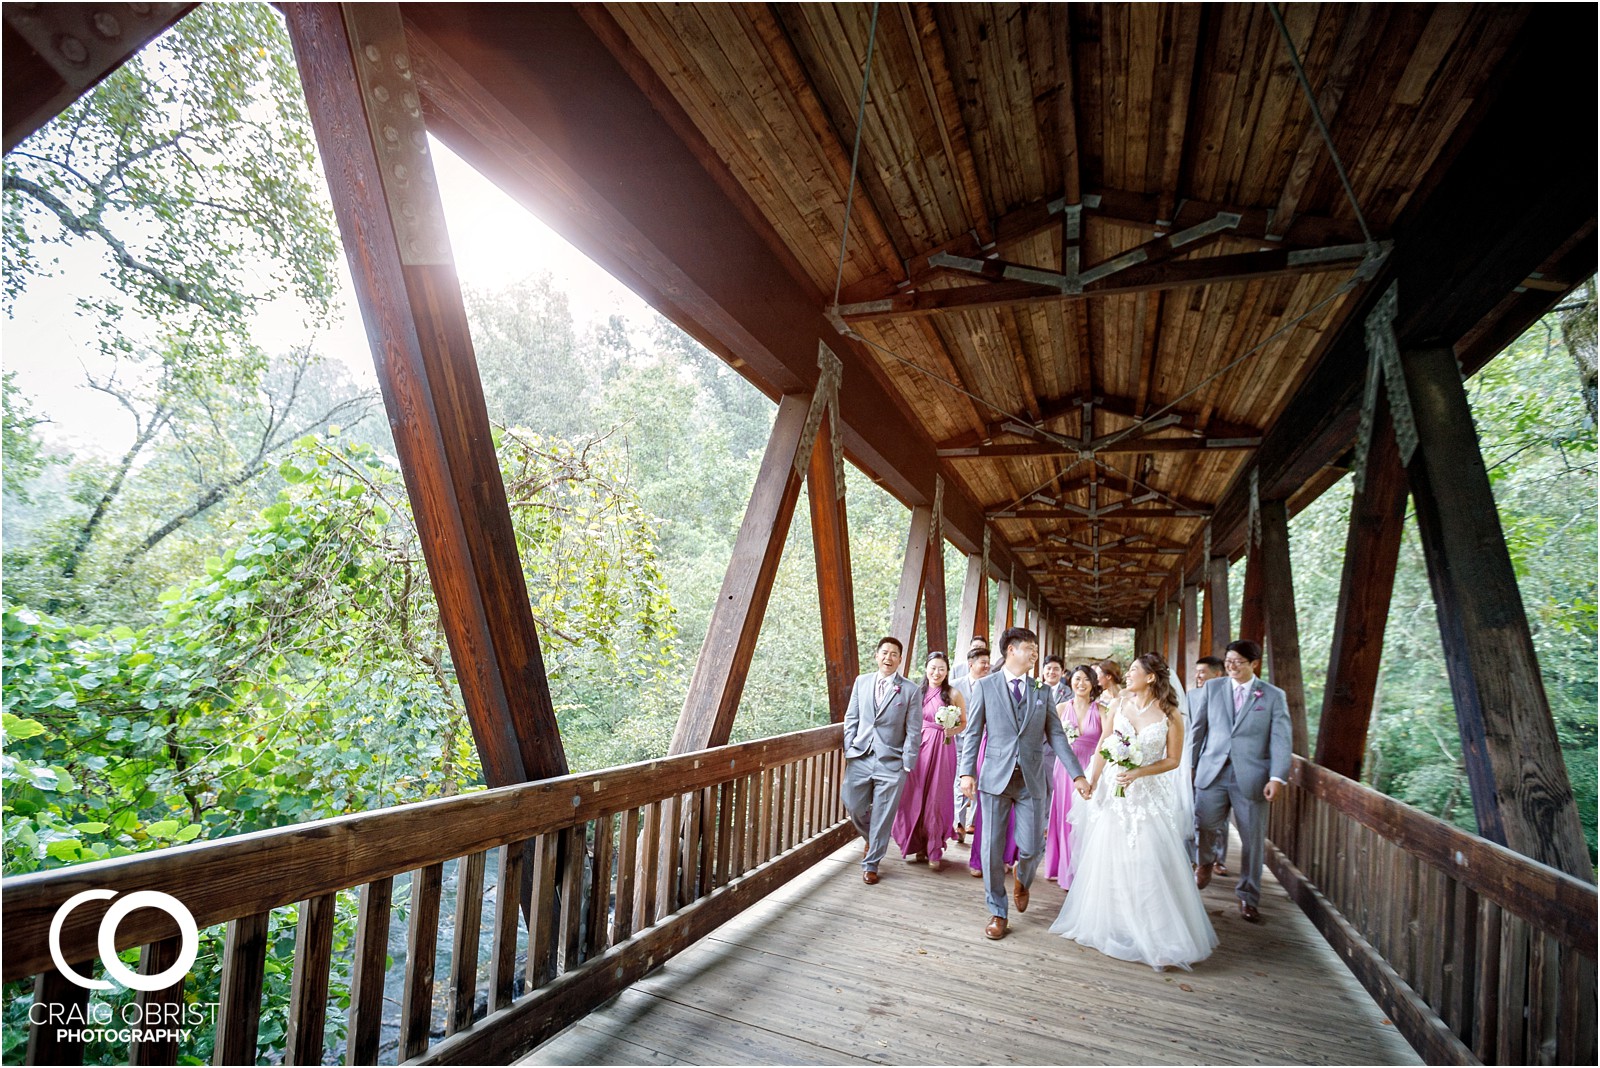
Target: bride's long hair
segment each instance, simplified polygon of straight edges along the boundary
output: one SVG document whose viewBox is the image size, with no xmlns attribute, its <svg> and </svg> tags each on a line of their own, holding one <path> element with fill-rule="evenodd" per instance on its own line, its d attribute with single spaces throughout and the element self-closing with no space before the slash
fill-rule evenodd
<svg viewBox="0 0 1600 1068">
<path fill-rule="evenodd" d="M 1149 696 L 1158 703 L 1164 714 L 1170 719 L 1180 716 L 1178 700 L 1171 683 L 1171 671 L 1166 661 L 1158 652 L 1148 652 L 1138 656 L 1135 661 L 1152 677 L 1148 689 Z"/>
</svg>

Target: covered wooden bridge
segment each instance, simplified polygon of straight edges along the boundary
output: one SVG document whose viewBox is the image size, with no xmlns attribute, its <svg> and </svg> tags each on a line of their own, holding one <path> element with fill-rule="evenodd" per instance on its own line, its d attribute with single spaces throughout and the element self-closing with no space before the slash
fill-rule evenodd
<svg viewBox="0 0 1600 1068">
<path fill-rule="evenodd" d="M 321 1062 L 329 1003 L 348 995 L 349 1063 L 377 1058 L 391 922 L 407 931 L 397 1059 L 488 1064 L 525 1054 L 622 992 L 622 999 L 542 1053 L 548 1059 L 986 1061 L 1399 1060 L 1389 1024 L 1428 1062 L 1595 1062 L 1595 879 L 1461 382 L 1595 270 L 1594 9 L 1560 5 L 513 5 L 283 4 L 489 791 L 6 881 L 4 978 L 36 977 L 37 1000 L 82 1005 L 88 995 L 53 967 L 48 932 L 57 908 L 80 889 L 163 890 L 183 900 L 201 926 L 228 924 L 216 1062 L 255 1061 L 269 912 L 300 903 L 288 1037 L 292 1063 Z M 872 974 L 799 986 L 785 977 L 818 945 L 860 944 L 869 903 L 828 877 L 853 833 L 838 809 L 839 726 L 727 746 L 775 569 L 803 487 L 809 504 L 828 679 L 836 722 L 858 659 L 842 481 L 846 458 L 911 508 L 894 631 L 923 649 L 1026 619 L 1057 649 L 1070 625 L 1135 627 L 1138 644 L 1181 664 L 1237 635 L 1266 639 L 1270 678 L 1290 692 L 1299 754 L 1288 796 L 1273 807 L 1268 934 L 1226 928 L 1216 973 L 1281 954 L 1286 982 L 1260 982 L 1238 1022 L 1276 1041 L 1179 1043 L 1139 1029 L 1151 1012 L 1210 1026 L 1160 978 L 1103 965 L 1064 975 L 1100 1013 L 1093 1046 L 996 1045 L 985 1027 L 940 1029 L 942 1045 L 717 1044 L 643 1001 L 709 1004 L 731 986 L 803 1019 L 870 1019 Z M 776 422 L 669 756 L 651 764 L 569 776 L 519 566 L 424 132 L 436 135 L 778 402 Z M 1467 835 L 1357 783 L 1400 535 L 1408 498 L 1421 527 L 1481 837 Z M 181 5 L 6 5 L 6 150 L 184 11 Z M 1306 731 L 1287 518 L 1349 472 L 1358 480 L 1319 735 Z M 883 901 L 935 913 L 950 935 L 937 946 L 972 983 L 1010 990 L 1018 967 L 1049 969 L 1073 947 L 1026 937 L 975 950 L 975 884 L 921 872 L 885 880 Z M 334 902 L 346 890 L 361 900 L 350 989 L 329 989 Z M 180 947 L 163 914 L 143 908 L 115 929 L 158 972 Z M 104 901 L 75 908 L 58 934 L 66 963 L 93 960 Z M 919 938 L 885 920 L 897 967 L 927 998 L 944 972 L 916 973 Z M 41 1025 L 29 1049 L 35 1063 L 72 1063 L 82 1048 Z M 797 930 L 750 906 L 802 886 Z M 454 924 L 440 947 L 440 886 L 447 865 L 456 886 Z M 1073 1031 L 1047 1011 L 1016 1017 L 1030 1035 Z M 486 1004 L 478 1004 L 477 940 L 491 928 Z M 171 1062 L 175 1047 L 155 1041 L 129 1051 L 139 1063 Z M 1229 605 L 1227 572 L 1247 558 L 1244 603 Z M 946 540 L 968 556 L 965 578 L 943 574 Z M 945 619 L 945 583 L 960 579 L 962 618 Z M 181 1002 L 182 982 L 138 997 L 149 1006 Z M 632 1046 L 584 1047 L 584 1026 Z M 988 1022 L 1019 1008 L 1003 1000 L 973 1010 Z M 410 885 L 405 919 L 393 920 L 397 879 Z"/>
</svg>

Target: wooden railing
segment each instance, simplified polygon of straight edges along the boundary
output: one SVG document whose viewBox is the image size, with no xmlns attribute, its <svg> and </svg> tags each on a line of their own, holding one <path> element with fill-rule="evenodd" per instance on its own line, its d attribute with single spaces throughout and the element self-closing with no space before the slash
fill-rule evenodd
<svg viewBox="0 0 1600 1068">
<path fill-rule="evenodd" d="M 35 1002 L 82 1011 L 90 994 L 55 970 L 48 946 L 51 921 L 67 899 L 86 889 L 163 891 L 183 902 L 200 928 L 226 923 L 214 1062 L 256 1063 L 270 912 L 298 904 L 288 1013 L 286 1063 L 321 1064 L 329 999 L 343 999 L 329 981 L 337 894 L 354 890 L 360 896 L 348 989 L 347 1064 L 376 1063 L 397 876 L 410 876 L 398 1057 L 402 1063 L 506 1063 L 548 1038 L 849 840 L 855 834 L 839 807 L 841 727 L 832 726 L 652 762 L 322 821 L 10 879 L 3 882 L 4 980 L 35 978 Z M 161 911 L 140 907 L 115 928 L 118 950 L 141 945 L 141 971 L 155 975 L 180 955 L 177 926 Z M 453 861 L 457 891 L 444 1038 L 431 1044 L 442 875 Z M 108 901 L 96 900 L 71 909 L 58 935 L 63 957 L 79 974 L 88 975 Z M 81 1030 L 40 1021 L 30 1032 L 29 1063 L 81 1064 Z M 133 1043 L 131 1063 L 175 1063 L 176 1039 Z M 491 931 L 486 1016 L 474 1022 L 481 940 Z M 184 1001 L 182 980 L 173 988 L 137 995 L 146 1017 Z M 484 877 L 494 853 L 493 915 L 484 920 Z M 518 938 L 526 945 L 518 996 Z"/>
<path fill-rule="evenodd" d="M 1270 807 L 1268 860 L 1280 881 L 1428 1063 L 1595 1064 L 1597 887 L 1468 833 L 1297 756 L 1287 794 Z"/>
</svg>

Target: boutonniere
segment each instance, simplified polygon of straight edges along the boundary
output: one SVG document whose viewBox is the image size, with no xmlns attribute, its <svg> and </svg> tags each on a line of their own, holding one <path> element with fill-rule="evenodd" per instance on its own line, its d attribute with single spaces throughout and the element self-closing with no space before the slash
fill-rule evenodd
<svg viewBox="0 0 1600 1068">
<path fill-rule="evenodd" d="M 1263 696 L 1263 690 L 1258 688 L 1253 690 L 1251 697 L 1259 699 Z"/>
<path fill-rule="evenodd" d="M 1042 681 L 1036 678 L 1032 680 L 1032 686 L 1035 691 L 1042 689 Z"/>
</svg>

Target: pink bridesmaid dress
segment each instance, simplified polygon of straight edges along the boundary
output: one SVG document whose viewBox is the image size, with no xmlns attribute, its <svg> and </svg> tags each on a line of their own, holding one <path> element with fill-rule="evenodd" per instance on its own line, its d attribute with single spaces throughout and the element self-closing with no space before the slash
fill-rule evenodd
<svg viewBox="0 0 1600 1068">
<path fill-rule="evenodd" d="M 1069 889 L 1072 879 L 1070 841 L 1072 830 L 1067 815 L 1077 798 L 1076 792 L 1064 766 L 1057 760 L 1053 774 L 1053 788 L 1047 825 L 1044 878 L 1057 880 L 1063 889 Z M 1085 722 L 1078 723 L 1081 732 L 1071 747 L 1082 767 L 1087 770 L 1098 745 L 1101 731 L 1101 708 L 1097 700 L 1090 703 Z M 1063 726 L 1068 727 L 1076 722 L 1076 705 L 1069 699 Z"/>
<path fill-rule="evenodd" d="M 944 743 L 945 733 L 934 718 L 943 703 L 940 688 L 924 688 L 923 727 L 917 765 L 907 778 L 891 833 L 905 857 L 921 853 L 933 864 L 940 863 L 947 840 L 954 837 L 954 786 L 958 745 Z"/>
</svg>

